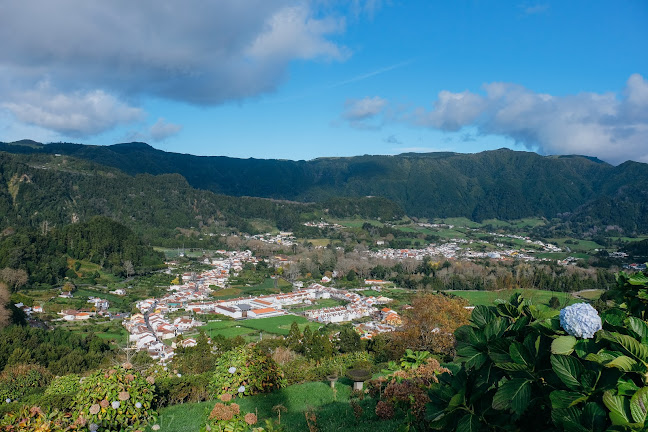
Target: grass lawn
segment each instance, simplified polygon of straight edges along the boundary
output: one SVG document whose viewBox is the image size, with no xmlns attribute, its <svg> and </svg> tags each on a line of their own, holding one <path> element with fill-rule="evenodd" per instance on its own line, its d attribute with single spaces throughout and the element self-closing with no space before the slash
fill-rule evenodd
<svg viewBox="0 0 648 432">
<path fill-rule="evenodd" d="M 287 409 L 281 416 L 281 424 L 286 432 L 300 432 L 309 430 L 304 414 L 307 410 L 316 414 L 317 430 L 322 431 L 386 432 L 398 430 L 399 420 L 381 421 L 374 415 L 375 401 L 367 397 L 360 403 L 364 412 L 357 421 L 348 402 L 351 391 L 350 383 L 343 379 L 337 382 L 335 391 L 329 387 L 329 383 L 315 382 L 295 385 L 267 394 L 258 395 L 236 399 L 243 412 L 256 412 L 260 422 L 259 426 L 263 426 L 266 419 L 276 420 L 277 416 L 272 410 L 273 406 L 282 405 Z M 200 430 L 207 418 L 216 401 L 176 405 L 162 409 L 158 421 L 161 432 L 191 432 Z"/>
<path fill-rule="evenodd" d="M 199 328 L 203 330 L 210 336 L 222 335 L 226 337 L 234 337 L 239 335 L 246 336 L 253 336 L 257 335 L 261 332 L 279 335 L 288 335 L 293 320 L 297 322 L 302 332 L 306 326 L 310 325 L 311 329 L 320 328 L 320 324 L 309 322 L 306 318 L 299 316 L 288 315 L 282 316 L 265 318 L 234 321 L 227 320 L 210 322 Z"/>
<path fill-rule="evenodd" d="M 520 292 L 528 299 L 532 300 L 535 304 L 539 304 L 547 306 L 551 297 L 555 296 L 559 298 L 562 304 L 566 303 L 571 304 L 579 301 L 570 293 L 565 293 L 531 289 L 521 289 L 517 290 L 485 291 L 463 291 L 457 290 L 448 292 L 460 297 L 467 299 L 471 305 L 492 305 L 496 299 L 508 300 L 513 293 Z"/>
</svg>

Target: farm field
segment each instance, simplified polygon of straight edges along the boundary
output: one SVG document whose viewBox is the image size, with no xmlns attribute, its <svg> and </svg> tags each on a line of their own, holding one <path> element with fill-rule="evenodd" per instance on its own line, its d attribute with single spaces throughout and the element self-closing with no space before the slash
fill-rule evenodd
<svg viewBox="0 0 648 432">
<path fill-rule="evenodd" d="M 522 293 L 526 298 L 531 300 L 536 304 L 547 306 L 551 297 L 555 296 L 560 300 L 561 304 L 568 305 L 579 301 L 570 293 L 555 292 L 542 290 L 530 289 L 520 289 L 516 290 L 488 291 L 465 291 L 457 290 L 445 292 L 467 299 L 472 306 L 483 305 L 492 305 L 496 299 L 508 300 L 513 293 L 518 292 Z"/>
</svg>

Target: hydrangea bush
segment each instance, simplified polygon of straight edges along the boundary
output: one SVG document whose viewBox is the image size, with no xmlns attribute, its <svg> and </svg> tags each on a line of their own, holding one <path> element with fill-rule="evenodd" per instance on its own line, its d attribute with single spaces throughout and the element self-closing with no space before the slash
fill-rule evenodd
<svg viewBox="0 0 648 432">
<path fill-rule="evenodd" d="M 152 407 L 153 400 L 155 395 L 155 379 L 151 376 L 146 377 L 137 372 L 129 369 L 127 364 L 126 367 L 118 367 L 114 369 L 98 371 L 84 380 L 75 401 L 75 414 L 88 424 L 88 428 L 104 431 L 128 431 L 142 429 L 150 422 L 155 421 L 156 415 Z"/>
<path fill-rule="evenodd" d="M 213 376 L 210 383 L 210 389 L 216 397 L 225 394 L 238 395 L 249 395 L 272 391 L 285 385 L 282 372 L 276 362 L 260 351 L 252 347 L 239 347 L 227 352 L 218 358 Z"/>
<path fill-rule="evenodd" d="M 36 389 L 46 387 L 52 378 L 52 374 L 46 369 L 40 365 L 28 364 L 17 364 L 19 365 L 8 366 L 0 375 L 0 401 L 14 401 L 19 400 L 23 397 Z"/>
<path fill-rule="evenodd" d="M 565 308 L 560 311 L 560 322 L 561 326 L 569 335 L 581 338 L 589 339 L 593 338 L 595 333 L 602 329 L 602 321 L 596 310 L 590 304 L 584 303 L 578 303 Z"/>
<path fill-rule="evenodd" d="M 616 307 L 598 317 L 593 308 L 577 305 L 567 308 L 557 317 L 557 312 L 537 308 L 517 293 L 508 301 L 492 306 L 477 306 L 472 313 L 470 325 L 459 328 L 456 332 L 458 358 L 455 364 L 447 366 L 453 371 L 439 376 L 440 384 L 431 390 L 427 413 L 428 427 L 433 430 L 557 431 L 648 431 L 648 324 L 642 319 L 646 311 L 638 306 L 641 302 L 632 302 L 634 308 Z M 632 287 L 623 286 L 625 300 L 633 290 L 639 296 L 648 289 L 648 278 L 640 275 Z"/>
<path fill-rule="evenodd" d="M 257 426 L 258 419 L 256 414 L 252 413 L 244 413 L 236 403 L 230 403 L 231 398 L 221 397 L 222 402 L 217 402 L 210 413 L 206 424 L 201 430 L 201 432 L 217 432 L 263 432 L 265 428 Z"/>
</svg>

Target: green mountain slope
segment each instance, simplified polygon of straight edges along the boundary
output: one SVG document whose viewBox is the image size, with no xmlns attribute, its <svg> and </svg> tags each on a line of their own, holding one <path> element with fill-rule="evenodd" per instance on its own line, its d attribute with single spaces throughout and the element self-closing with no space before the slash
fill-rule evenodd
<svg viewBox="0 0 648 432">
<path fill-rule="evenodd" d="M 232 197 L 194 188 L 179 174 L 152 175 L 148 174 L 129 175 L 113 168 L 66 156 L 55 156 L 44 154 L 14 155 L 0 151 L 0 230 L 10 226 L 29 227 L 43 229 L 62 226 L 79 221 L 86 221 L 97 215 L 105 216 L 123 223 L 149 240 L 170 239 L 177 234 L 176 228 L 229 226 L 248 232 L 255 231 L 249 224 L 250 219 L 262 219 L 282 229 L 289 229 L 301 221 L 311 220 L 325 211 L 324 205 L 281 201 L 248 197 Z M 404 213 L 396 204 L 380 198 L 355 200 L 352 205 L 342 200 L 329 203 L 338 217 L 358 215 L 369 217 L 400 218 Z"/>
<path fill-rule="evenodd" d="M 363 156 L 343 158 L 320 158 L 309 161 L 242 159 L 223 157 L 204 157 L 160 151 L 144 143 L 134 143 L 100 146 L 60 143 L 37 146 L 30 141 L 29 145 L 0 144 L 0 149 L 10 152 L 65 154 L 118 168 L 129 174 L 180 174 L 194 187 L 232 196 L 250 196 L 309 202 L 321 202 L 333 197 L 381 196 L 398 203 L 410 217 L 445 217 L 464 216 L 478 221 L 491 218 L 512 219 L 534 216 L 553 218 L 561 215 L 573 228 L 599 224 L 622 226 L 625 231 L 648 231 L 639 212 L 644 208 L 642 195 L 648 191 L 648 165 L 629 161 L 616 167 L 594 158 L 579 156 L 542 156 L 528 152 L 517 152 L 504 149 L 473 154 L 438 153 L 389 156 Z M 624 220 L 612 210 L 608 215 L 596 211 L 602 200 L 623 208 Z"/>
</svg>

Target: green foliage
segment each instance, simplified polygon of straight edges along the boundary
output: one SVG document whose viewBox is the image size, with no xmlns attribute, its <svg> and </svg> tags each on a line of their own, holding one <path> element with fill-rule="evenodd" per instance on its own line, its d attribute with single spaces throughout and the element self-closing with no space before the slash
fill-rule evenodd
<svg viewBox="0 0 648 432">
<path fill-rule="evenodd" d="M 37 389 L 41 389 L 46 387 L 52 377 L 51 373 L 46 369 L 39 365 L 30 364 L 28 365 L 21 364 L 8 367 L 0 374 L 0 402 L 9 399 L 13 401 L 21 398 Z"/>
<path fill-rule="evenodd" d="M 318 381 L 325 380 L 328 375 L 336 375 L 341 376 L 349 369 L 356 367 L 364 367 L 374 362 L 372 357 L 368 352 L 360 351 L 356 352 L 341 354 L 322 359 L 319 363 L 312 359 L 307 359 L 301 356 L 292 361 L 286 363 L 282 367 L 287 384 L 301 383 L 311 381 Z"/>
<path fill-rule="evenodd" d="M 81 386 L 80 383 L 80 376 L 75 374 L 66 375 L 55 377 L 45 391 L 45 395 L 72 394 L 76 394 L 79 390 Z"/>
<path fill-rule="evenodd" d="M 428 407 L 428 418 L 433 429 L 478 430 L 482 429 L 543 431 L 547 430 L 572 431 L 590 430 L 594 431 L 615 430 L 645 430 L 648 426 L 644 401 L 648 392 L 645 386 L 648 381 L 648 324 L 633 316 L 604 315 L 604 329 L 598 332 L 594 340 L 580 339 L 564 334 L 557 317 L 544 313 L 517 294 L 507 302 L 501 302 L 495 306 L 477 306 L 473 312 L 470 325 L 459 328 L 456 332 L 459 367 L 452 376 L 446 374 L 441 377 L 441 385 L 430 392 L 431 402 Z"/>
<path fill-rule="evenodd" d="M 238 347 L 221 355 L 216 362 L 215 370 L 210 383 L 210 391 L 217 396 L 225 394 L 236 395 L 240 393 L 248 395 L 272 391 L 285 385 L 285 381 L 278 365 L 268 356 L 253 347 Z M 243 386 L 243 392 L 238 391 Z"/>
<path fill-rule="evenodd" d="M 162 377 L 156 379 L 157 406 L 160 407 L 190 402 L 197 402 L 207 400 L 212 397 L 209 388 L 213 373 L 211 372 L 191 375 L 182 373 L 180 377 L 176 375 L 169 375 Z"/>
<path fill-rule="evenodd" d="M 617 284 L 615 288 L 607 292 L 602 296 L 602 300 L 611 300 L 615 302 L 623 313 L 643 319 L 648 318 L 647 314 L 648 310 L 648 277 L 642 273 L 636 273 L 631 276 L 621 271 L 617 277 Z M 609 311 L 609 315 L 618 314 L 618 311 Z"/>
<path fill-rule="evenodd" d="M 112 353 L 110 346 L 102 339 L 93 334 L 79 334 L 60 329 L 46 330 L 31 327 L 11 326 L 0 331 L 0 368 L 4 368 L 8 364 L 12 364 L 16 358 L 24 359 L 24 362 L 40 364 L 48 369 L 54 374 L 62 375 L 72 373 L 78 373 L 98 368 L 105 361 L 110 360 Z"/>
<path fill-rule="evenodd" d="M 127 369 L 122 366 L 115 369 L 101 370 L 96 372 L 84 380 L 75 401 L 75 410 L 77 414 L 87 420 L 88 424 L 97 424 L 100 430 L 115 431 L 131 431 L 140 429 L 156 419 L 156 414 L 153 408 L 155 393 L 154 379 L 150 376 L 145 378 L 139 372 Z"/>
</svg>

